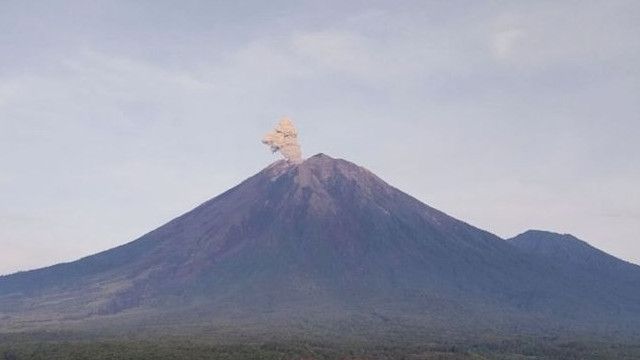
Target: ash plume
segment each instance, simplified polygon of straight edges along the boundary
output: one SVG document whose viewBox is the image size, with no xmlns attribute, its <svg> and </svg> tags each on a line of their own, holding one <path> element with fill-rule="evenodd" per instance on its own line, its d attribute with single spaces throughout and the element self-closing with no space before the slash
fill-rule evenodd
<svg viewBox="0 0 640 360">
<path fill-rule="evenodd" d="M 287 117 L 283 117 L 275 128 L 275 129 L 265 135 L 265 136 L 262 140 L 263 143 L 269 146 L 272 152 L 280 152 L 287 161 L 298 163 L 302 161 L 302 157 L 300 145 L 298 143 L 297 139 L 298 133 L 292 121 Z"/>
</svg>

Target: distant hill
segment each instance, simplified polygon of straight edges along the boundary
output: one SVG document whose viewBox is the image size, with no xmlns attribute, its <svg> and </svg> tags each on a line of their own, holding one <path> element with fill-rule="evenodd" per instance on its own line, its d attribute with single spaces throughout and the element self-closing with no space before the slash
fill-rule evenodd
<svg viewBox="0 0 640 360">
<path fill-rule="evenodd" d="M 587 296 L 593 308 L 589 312 L 593 315 L 598 314 L 597 308 L 605 310 L 612 315 L 618 314 L 622 317 L 628 316 L 632 318 L 640 311 L 640 303 L 638 299 L 640 292 L 640 266 L 619 259 L 602 251 L 571 235 L 534 230 L 530 230 L 509 240 L 509 242 L 529 255 L 538 257 L 541 264 L 546 262 L 549 270 L 549 276 L 571 279 L 572 284 L 563 291 L 567 292 L 572 291 L 576 288 L 581 288 L 588 292 Z M 566 313 L 576 318 L 583 316 L 580 312 L 573 310 Z"/>
<path fill-rule="evenodd" d="M 638 265 L 632 264 L 621 260 L 600 250 L 577 238 L 569 234 L 559 234 L 551 232 L 536 230 L 529 230 L 509 240 L 510 243 L 530 254 L 534 254 L 542 256 L 556 263 L 565 265 L 576 268 L 580 268 L 596 272 L 611 273 L 623 277 L 634 274 L 639 269 Z"/>
<path fill-rule="evenodd" d="M 608 331 L 634 333 L 640 324 L 640 268 L 604 253 L 571 236 L 531 230 L 508 241 L 453 218 L 392 187 L 367 170 L 352 163 L 318 154 L 297 165 L 280 160 L 237 186 L 128 244 L 73 262 L 0 277 L 0 330 L 46 328 L 139 329 L 152 332 L 162 328 L 185 332 L 206 329 L 233 329 L 262 336 L 277 333 L 357 333 L 362 329 L 384 335 L 425 331 L 469 332 L 483 330 L 523 333 L 559 331 L 603 332 Z"/>
</svg>

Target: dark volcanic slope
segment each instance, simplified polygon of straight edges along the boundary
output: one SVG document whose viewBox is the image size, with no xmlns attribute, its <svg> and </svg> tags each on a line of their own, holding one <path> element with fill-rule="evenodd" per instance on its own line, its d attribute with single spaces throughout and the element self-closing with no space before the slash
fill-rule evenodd
<svg viewBox="0 0 640 360">
<path fill-rule="evenodd" d="M 574 323 L 588 323 L 593 320 L 621 322 L 636 321 L 639 316 L 640 293 L 627 287 L 638 278 L 638 267 L 619 266 L 621 280 L 608 277 L 610 284 L 599 284 L 600 268 L 569 267 L 540 251 L 536 239 L 506 241 L 455 219 L 426 205 L 390 186 L 368 171 L 351 163 L 319 154 L 298 165 L 279 161 L 230 190 L 133 242 L 71 263 L 0 277 L 0 318 L 22 326 L 29 321 L 92 319 L 111 314 L 143 313 L 145 317 L 161 323 L 169 312 L 180 312 L 184 319 L 210 319 L 234 313 L 250 319 L 267 314 L 275 318 L 323 318 L 328 321 L 354 314 L 382 316 L 386 319 L 407 319 L 425 326 L 438 321 L 461 327 L 476 324 L 515 323 L 524 319 L 552 319 Z"/>
<path fill-rule="evenodd" d="M 541 263 L 547 262 L 549 267 L 553 269 L 554 275 L 571 279 L 573 286 L 589 289 L 588 298 L 601 307 L 610 309 L 612 313 L 630 311 L 632 316 L 638 316 L 640 309 L 640 266 L 626 262 L 606 253 L 571 235 L 534 230 L 530 230 L 509 240 L 509 242 L 529 255 L 537 258 L 536 262 Z"/>
<path fill-rule="evenodd" d="M 569 234 L 559 234 L 551 232 L 536 230 L 530 230 L 509 240 L 510 243 L 530 254 L 534 254 L 542 256 L 558 264 L 565 265 L 572 268 L 578 268 L 594 272 L 615 274 L 616 276 L 637 275 L 636 272 L 640 267 L 636 265 L 623 261 L 596 248 L 581 240 Z"/>
</svg>

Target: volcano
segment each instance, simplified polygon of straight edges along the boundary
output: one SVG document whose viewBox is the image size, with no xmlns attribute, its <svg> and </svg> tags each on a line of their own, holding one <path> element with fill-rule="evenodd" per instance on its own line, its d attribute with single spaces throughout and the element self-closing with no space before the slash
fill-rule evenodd
<svg viewBox="0 0 640 360">
<path fill-rule="evenodd" d="M 379 329 L 384 333 L 428 329 L 465 332 L 475 329 L 497 329 L 513 332 L 564 330 L 633 332 L 640 328 L 640 267 L 608 255 L 571 236 L 533 230 L 508 241 L 442 213 L 391 186 L 367 170 L 352 163 L 320 154 L 299 163 L 278 161 L 233 188 L 130 243 L 73 262 L 0 277 L 0 330 L 61 327 L 148 328 L 236 327 L 246 332 L 309 331 L 331 328 L 334 334 L 356 328 Z"/>
</svg>

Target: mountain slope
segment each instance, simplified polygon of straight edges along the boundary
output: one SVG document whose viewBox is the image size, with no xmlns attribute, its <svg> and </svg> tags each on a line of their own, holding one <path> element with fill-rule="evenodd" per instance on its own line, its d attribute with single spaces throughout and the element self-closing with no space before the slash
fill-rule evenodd
<svg viewBox="0 0 640 360">
<path fill-rule="evenodd" d="M 618 280 L 607 286 L 587 281 L 575 281 L 576 273 L 531 249 L 524 240 L 507 241 L 444 214 L 395 189 L 365 169 L 351 163 L 319 154 L 299 164 L 278 161 L 235 187 L 131 243 L 71 263 L 0 277 L 0 316 L 17 328 L 50 323 L 116 321 L 133 317 L 160 324 L 223 321 L 254 323 L 268 316 L 270 321 L 299 322 L 315 319 L 330 323 L 368 319 L 424 326 L 441 325 L 456 330 L 501 324 L 523 328 L 602 322 L 632 323 L 640 317 L 640 294 Z M 640 273 L 635 267 L 624 268 L 631 282 Z M 613 285 L 618 291 L 608 292 Z"/>
<path fill-rule="evenodd" d="M 620 272 L 619 275 L 632 274 L 634 270 L 638 270 L 638 266 L 621 260 L 600 250 L 577 238 L 569 234 L 560 234 L 551 232 L 536 230 L 529 230 L 509 240 L 510 243 L 530 254 L 536 254 L 547 258 L 559 263 L 596 271 L 609 272 Z"/>
<path fill-rule="evenodd" d="M 555 276 L 560 276 L 571 279 L 575 285 L 590 289 L 589 297 L 614 312 L 624 309 L 633 309 L 632 313 L 640 312 L 640 266 L 626 262 L 606 253 L 571 235 L 535 230 L 530 230 L 509 240 L 509 242 L 528 255 L 536 257 L 539 264 L 547 263 L 549 267 L 553 269 Z"/>
</svg>

